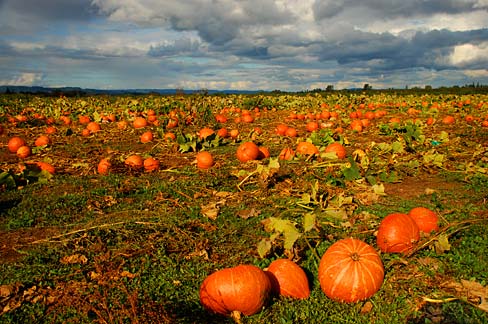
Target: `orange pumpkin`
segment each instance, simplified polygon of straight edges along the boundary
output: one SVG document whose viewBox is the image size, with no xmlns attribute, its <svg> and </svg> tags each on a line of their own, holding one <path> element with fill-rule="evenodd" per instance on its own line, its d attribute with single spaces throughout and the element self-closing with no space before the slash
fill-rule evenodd
<svg viewBox="0 0 488 324">
<path fill-rule="evenodd" d="M 214 162 L 213 157 L 208 151 L 200 151 L 196 156 L 197 167 L 200 169 L 207 169 L 213 166 Z"/>
<path fill-rule="evenodd" d="M 434 231 L 438 231 L 439 227 L 438 222 L 439 222 L 439 218 L 435 212 L 425 207 L 415 207 L 409 211 L 408 215 L 415 221 L 420 231 L 428 234 Z"/>
<path fill-rule="evenodd" d="M 296 148 L 296 153 L 298 153 L 304 155 L 311 155 L 318 154 L 319 152 L 318 148 L 312 143 L 310 142 L 305 142 L 307 141 L 298 143 L 297 147 Z"/>
<path fill-rule="evenodd" d="M 333 142 L 326 147 L 325 152 L 327 153 L 331 153 L 331 152 L 335 153 L 338 159 L 343 159 L 345 158 L 347 154 L 345 149 L 343 145 L 341 143 L 337 142 Z"/>
<path fill-rule="evenodd" d="M 384 276 L 384 268 L 380 257 L 374 248 L 361 240 L 353 238 L 348 238 L 337 241 L 329 247 L 322 257 L 319 265 L 318 274 L 318 278 L 322 290 L 331 299 L 343 302 L 355 302 L 367 299 L 376 293 L 380 288 L 383 282 Z"/>
<path fill-rule="evenodd" d="M 143 160 L 141 156 L 135 154 L 133 155 L 128 156 L 124 162 L 125 164 L 126 165 L 132 168 L 137 169 L 141 169 L 143 166 Z"/>
<path fill-rule="evenodd" d="M 414 220 L 409 215 L 401 213 L 393 213 L 386 216 L 380 223 L 377 234 L 377 244 L 381 251 L 388 253 L 408 253 L 413 250 L 420 238 L 419 228 Z"/>
<path fill-rule="evenodd" d="M 214 134 L 215 133 L 213 129 L 206 127 L 205 127 L 201 129 L 200 130 L 198 133 L 199 138 L 201 139 L 205 139 L 210 136 Z"/>
<path fill-rule="evenodd" d="M 271 284 L 266 274 L 259 268 L 253 265 L 241 265 L 231 268 L 227 268 L 217 271 L 206 277 L 201 286 L 199 294 L 201 304 L 208 310 L 212 312 L 224 315 L 230 315 L 237 312 L 247 315 L 252 315 L 258 313 L 265 306 L 269 299 L 271 290 Z"/>
<path fill-rule="evenodd" d="M 279 158 L 281 160 L 292 160 L 295 156 L 295 152 L 293 149 L 289 148 L 284 148 L 280 151 Z"/>
<path fill-rule="evenodd" d="M 277 259 L 271 263 L 265 272 L 269 278 L 271 283 L 273 294 L 300 299 L 308 298 L 310 294 L 310 288 L 307 276 L 304 270 L 294 262 L 288 259 Z"/>
<path fill-rule="evenodd" d="M 15 136 L 10 138 L 7 145 L 8 149 L 11 153 L 16 153 L 18 149 L 22 146 L 26 145 L 26 143 L 24 139 L 18 136 Z"/>
<path fill-rule="evenodd" d="M 106 158 L 105 158 L 101 160 L 97 166 L 97 170 L 99 174 L 105 175 L 109 173 L 110 171 L 111 165 L 112 167 L 110 160 Z"/>
<path fill-rule="evenodd" d="M 153 141 L 154 137 L 152 132 L 150 131 L 145 131 L 147 132 L 142 133 L 140 137 L 141 144 L 142 143 L 149 143 L 149 142 Z"/>
<path fill-rule="evenodd" d="M 147 126 L 148 124 L 147 120 L 143 117 L 136 117 L 133 121 L 133 127 L 136 128 L 143 128 Z"/>
<path fill-rule="evenodd" d="M 143 164 L 144 170 L 147 172 L 153 172 L 159 170 L 160 166 L 160 161 L 152 157 L 147 157 L 149 158 L 144 159 Z"/>
<path fill-rule="evenodd" d="M 31 154 L 31 150 L 29 146 L 25 145 L 23 145 L 17 149 L 16 154 L 19 158 L 23 159 L 29 157 Z"/>
<path fill-rule="evenodd" d="M 86 128 L 90 130 L 92 133 L 97 132 L 101 130 L 100 124 L 96 122 L 92 121 L 93 122 L 89 122 L 86 126 Z"/>
<path fill-rule="evenodd" d="M 34 145 L 38 147 L 41 146 L 45 146 L 50 144 L 50 138 L 46 135 L 40 135 L 35 141 Z"/>
<path fill-rule="evenodd" d="M 236 155 L 239 161 L 244 162 L 245 162 L 258 159 L 259 153 L 259 147 L 253 142 L 244 142 L 239 146 L 237 150 Z"/>
</svg>

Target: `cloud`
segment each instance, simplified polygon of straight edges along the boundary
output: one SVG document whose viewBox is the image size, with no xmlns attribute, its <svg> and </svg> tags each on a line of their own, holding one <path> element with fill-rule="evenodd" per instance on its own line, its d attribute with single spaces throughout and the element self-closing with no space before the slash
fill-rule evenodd
<svg viewBox="0 0 488 324">
<path fill-rule="evenodd" d="M 30 86 L 38 84 L 43 78 L 43 75 L 40 73 L 25 72 L 11 78 L 11 79 L 0 80 L 0 84 L 3 84 L 19 86 Z"/>
<path fill-rule="evenodd" d="M 360 1 L 350 0 L 316 0 L 313 7 L 314 11 L 314 15 L 317 20 L 328 19 L 341 15 L 345 15 L 349 12 L 356 12 L 357 10 L 366 11 L 370 14 L 363 16 L 363 19 L 367 18 L 380 18 L 385 17 L 388 19 L 400 17 L 420 17 L 429 16 L 442 13 L 453 14 L 478 10 L 486 10 L 488 7 L 487 1 L 471 0 L 412 0 L 408 1 L 402 0 L 364 0 Z"/>
</svg>

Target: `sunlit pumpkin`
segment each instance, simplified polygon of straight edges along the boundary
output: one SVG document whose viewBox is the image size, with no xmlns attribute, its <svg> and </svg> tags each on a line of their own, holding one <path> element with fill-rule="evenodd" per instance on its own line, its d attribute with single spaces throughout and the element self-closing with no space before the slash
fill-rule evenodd
<svg viewBox="0 0 488 324">
<path fill-rule="evenodd" d="M 271 290 L 271 284 L 266 274 L 259 268 L 253 265 L 240 265 L 235 267 L 222 269 L 213 273 L 206 277 L 201 286 L 199 295 L 201 304 L 208 310 L 212 312 L 224 315 L 230 315 L 236 311 L 245 315 L 252 315 L 258 313 L 266 304 L 269 299 Z"/>
<path fill-rule="evenodd" d="M 245 162 L 258 159 L 259 153 L 259 147 L 253 142 L 243 142 L 238 148 L 236 152 L 236 155 L 239 161 L 244 162 Z"/>
<path fill-rule="evenodd" d="M 23 159 L 28 157 L 30 156 L 32 152 L 29 146 L 25 145 L 22 145 L 24 146 L 21 146 L 17 149 L 16 154 L 19 158 Z"/>
<path fill-rule="evenodd" d="M 212 154 L 207 151 L 200 151 L 196 156 L 197 167 L 200 169 L 207 169 L 213 166 L 214 164 L 214 160 Z"/>
<path fill-rule="evenodd" d="M 40 135 L 40 136 L 36 138 L 34 145 L 38 147 L 41 146 L 45 146 L 50 144 L 50 138 L 46 135 Z"/>
<path fill-rule="evenodd" d="M 375 249 L 368 244 L 358 239 L 352 238 L 348 238 L 337 241 L 328 248 L 322 257 L 319 265 L 318 274 L 318 278 L 322 290 L 331 299 L 343 302 L 355 302 L 367 299 L 376 293 L 380 288 L 383 282 L 384 276 L 384 269 L 382 261 Z"/>
<path fill-rule="evenodd" d="M 325 152 L 328 153 L 335 153 L 338 159 L 343 159 L 345 158 L 347 154 L 345 149 L 343 145 L 341 143 L 337 142 L 333 142 L 326 147 Z"/>
<path fill-rule="evenodd" d="M 416 223 L 409 215 L 402 213 L 393 213 L 386 216 L 380 223 L 377 234 L 377 245 L 381 251 L 388 253 L 408 253 L 413 250 L 420 238 L 420 234 L 419 229 Z"/>
<path fill-rule="evenodd" d="M 112 166 L 110 160 L 107 158 L 102 158 L 97 166 L 97 172 L 100 174 L 105 175 L 109 173 Z"/>
<path fill-rule="evenodd" d="M 154 137 L 152 131 L 147 131 L 143 133 L 142 133 L 140 137 L 141 144 L 142 143 L 148 143 L 153 141 Z"/>
<path fill-rule="evenodd" d="M 124 162 L 125 164 L 126 165 L 134 169 L 142 169 L 143 167 L 143 160 L 141 156 L 134 154 L 127 157 Z"/>
<path fill-rule="evenodd" d="M 159 170 L 160 166 L 160 161 L 152 157 L 147 157 L 147 158 L 143 160 L 143 166 L 145 171 L 148 172 L 153 172 Z"/>
<path fill-rule="evenodd" d="M 18 136 L 14 136 L 10 138 L 7 144 L 8 150 L 12 153 L 16 153 L 19 148 L 20 147 L 26 145 L 26 143 L 24 139 Z"/>
<path fill-rule="evenodd" d="M 410 210 L 408 214 L 416 223 L 420 231 L 428 234 L 434 231 L 439 231 L 439 218 L 437 214 L 433 211 L 425 207 L 415 207 Z"/>
<path fill-rule="evenodd" d="M 304 141 L 298 143 L 296 149 L 296 153 L 304 155 L 311 155 L 318 154 L 319 152 L 318 148 L 312 143 L 310 142 Z"/>
<path fill-rule="evenodd" d="M 294 262 L 288 259 L 278 259 L 273 261 L 265 272 L 270 279 L 272 290 L 275 295 L 278 295 L 300 299 L 308 298 L 310 294 L 310 285 L 305 271 L 298 265 Z"/>
</svg>

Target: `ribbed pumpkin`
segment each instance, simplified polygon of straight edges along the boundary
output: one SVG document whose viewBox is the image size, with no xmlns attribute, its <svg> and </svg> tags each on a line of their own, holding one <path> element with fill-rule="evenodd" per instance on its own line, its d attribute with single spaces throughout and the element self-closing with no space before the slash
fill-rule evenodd
<svg viewBox="0 0 488 324">
<path fill-rule="evenodd" d="M 353 238 L 346 238 L 338 241 L 329 247 L 322 257 L 319 265 L 318 274 L 318 279 L 324 293 L 331 299 L 343 302 L 354 302 L 364 300 L 375 294 L 381 287 L 384 277 L 384 268 L 381 260 L 378 254 L 374 248 L 361 240 Z"/>
<path fill-rule="evenodd" d="M 259 312 L 266 304 L 270 296 L 271 288 L 271 284 L 266 274 L 259 268 L 253 265 L 240 265 L 235 267 L 222 269 L 213 273 L 206 277 L 201 286 L 199 295 L 201 304 L 208 310 L 223 315 L 230 315 L 236 311 L 245 315 L 252 315 Z"/>
<path fill-rule="evenodd" d="M 294 262 L 288 259 L 277 259 L 271 263 L 265 272 L 269 278 L 271 283 L 273 294 L 300 299 L 308 298 L 310 294 L 309 282 L 305 272 L 301 267 Z"/>
<path fill-rule="evenodd" d="M 378 229 L 377 238 L 377 244 L 382 252 L 391 253 L 408 253 L 414 248 L 420 238 L 420 234 L 419 229 L 416 223 L 409 215 L 401 213 L 393 213 L 386 216 L 381 222 Z"/>
</svg>

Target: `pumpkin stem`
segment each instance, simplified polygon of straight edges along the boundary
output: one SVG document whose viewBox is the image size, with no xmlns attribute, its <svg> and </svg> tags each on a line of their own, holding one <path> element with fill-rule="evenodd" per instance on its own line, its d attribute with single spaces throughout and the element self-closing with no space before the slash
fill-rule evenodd
<svg viewBox="0 0 488 324">
<path fill-rule="evenodd" d="M 353 261 L 359 261 L 360 259 L 360 255 L 356 252 L 355 252 L 350 255 L 350 256 Z"/>
<path fill-rule="evenodd" d="M 242 324 L 241 317 L 241 312 L 236 310 L 231 312 L 231 317 L 234 321 L 237 324 Z"/>
</svg>

